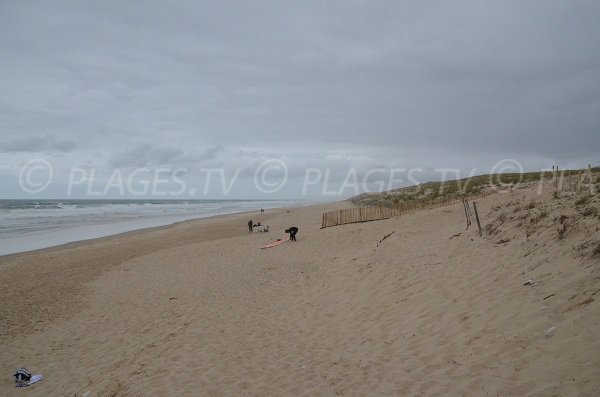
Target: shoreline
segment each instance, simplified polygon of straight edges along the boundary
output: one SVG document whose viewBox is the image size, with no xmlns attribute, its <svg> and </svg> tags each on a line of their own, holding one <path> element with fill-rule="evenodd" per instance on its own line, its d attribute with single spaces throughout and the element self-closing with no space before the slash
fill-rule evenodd
<svg viewBox="0 0 600 397">
<path fill-rule="evenodd" d="M 248 211 L 244 212 L 227 214 L 212 215 L 205 217 L 183 220 L 161 225 L 144 227 L 139 228 L 102 236 L 76 240 L 40 248 L 5 254 L 0 254 L 0 267 L 4 259 L 11 259 L 25 255 L 39 253 L 46 253 L 55 250 L 60 250 L 64 248 L 75 248 L 85 244 L 104 241 L 112 239 L 143 234 L 149 232 L 164 230 L 183 224 L 218 218 L 236 215 L 248 214 L 255 211 Z"/>
<path fill-rule="evenodd" d="M 19 236 L 10 237 L 1 239 L 2 247 L 0 247 L 0 262 L 6 257 L 37 252 L 60 247 L 102 239 L 121 236 L 133 233 L 166 228 L 183 223 L 225 216 L 255 213 L 258 209 L 240 211 L 187 218 L 187 215 L 180 216 L 176 215 L 164 215 L 171 220 L 160 222 L 161 216 L 151 216 L 144 218 L 90 225 L 69 227 L 62 229 L 51 230 Z M 291 207 L 277 207 L 265 209 L 265 211 L 271 211 L 288 208 L 302 208 L 294 202 Z M 77 233 L 86 232 L 88 236 L 81 238 L 77 237 Z M 309 202 L 303 206 L 319 205 L 320 203 Z M 11 252 L 15 245 L 23 247 Z M 104 232 L 93 231 L 93 229 L 104 229 Z M 106 230 L 111 228 L 117 229 L 114 231 Z"/>
</svg>

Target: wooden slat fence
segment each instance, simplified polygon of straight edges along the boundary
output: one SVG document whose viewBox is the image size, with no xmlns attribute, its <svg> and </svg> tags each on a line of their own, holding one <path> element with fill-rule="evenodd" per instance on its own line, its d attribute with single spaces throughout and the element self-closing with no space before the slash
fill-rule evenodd
<svg viewBox="0 0 600 397">
<path fill-rule="evenodd" d="M 376 207 L 364 207 L 345 209 L 327 212 L 323 214 L 322 223 L 322 228 L 353 223 L 365 222 L 386 219 L 400 215 L 401 211 L 397 209 L 381 207 Z"/>
<path fill-rule="evenodd" d="M 461 203 L 462 203 L 463 197 L 455 197 L 433 202 L 403 202 L 395 207 L 381 207 L 371 206 L 345 209 L 326 212 L 322 215 L 322 228 L 347 224 L 372 221 L 387 219 L 411 212 L 430 209 Z M 470 196 L 469 199 L 475 199 L 483 197 L 493 193 L 492 191 L 485 192 L 475 196 Z"/>
</svg>

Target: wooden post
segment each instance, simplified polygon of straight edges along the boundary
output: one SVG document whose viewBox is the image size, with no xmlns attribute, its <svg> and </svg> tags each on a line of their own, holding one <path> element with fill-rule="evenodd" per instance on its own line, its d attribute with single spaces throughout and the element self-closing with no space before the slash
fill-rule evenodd
<svg viewBox="0 0 600 397">
<path fill-rule="evenodd" d="M 591 164 L 589 164 L 588 167 L 588 171 L 590 187 L 590 194 L 593 194 L 593 190 L 594 186 L 592 174 L 591 168 Z"/>
<path fill-rule="evenodd" d="M 558 185 L 557 190 L 562 191 L 563 191 L 563 186 L 564 170 L 562 170 L 559 175 Z"/>
<path fill-rule="evenodd" d="M 470 221 L 472 217 L 472 215 L 468 201 L 469 200 L 465 200 L 465 203 L 469 218 Z"/>
<path fill-rule="evenodd" d="M 473 202 L 473 206 L 477 223 L 478 227 L 478 229 L 480 237 L 482 237 L 482 231 L 479 218 L 477 209 L 476 204 L 477 203 Z"/>
<path fill-rule="evenodd" d="M 462 203 L 463 205 L 463 210 L 464 208 L 467 224 L 467 230 L 471 223 L 469 217 L 469 216 L 466 205 L 465 206 L 465 201 L 464 198 Z"/>
</svg>

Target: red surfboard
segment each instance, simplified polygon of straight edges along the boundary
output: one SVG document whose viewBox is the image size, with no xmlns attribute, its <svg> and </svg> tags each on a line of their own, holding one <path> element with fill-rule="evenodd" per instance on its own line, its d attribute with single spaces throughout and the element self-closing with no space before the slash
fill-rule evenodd
<svg viewBox="0 0 600 397">
<path fill-rule="evenodd" d="M 289 241 L 289 237 L 287 237 L 285 238 L 279 239 L 270 243 L 267 244 L 261 247 L 261 249 L 269 248 L 277 246 L 288 241 Z"/>
</svg>

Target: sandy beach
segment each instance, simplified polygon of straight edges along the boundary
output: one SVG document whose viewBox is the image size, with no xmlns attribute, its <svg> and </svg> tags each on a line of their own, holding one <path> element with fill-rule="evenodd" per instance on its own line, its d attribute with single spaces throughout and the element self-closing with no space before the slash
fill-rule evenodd
<svg viewBox="0 0 600 397">
<path fill-rule="evenodd" d="M 344 203 L 268 211 L 251 217 L 271 227 L 271 233 L 247 233 L 248 214 L 223 216 L 78 243 L 30 253 L 0 257 L 0 352 L 1 396 L 429 396 L 600 396 L 600 257 L 593 252 L 599 245 L 599 197 L 577 204 L 579 196 L 567 192 L 556 198 L 549 191 L 540 196 L 533 188 L 491 195 L 477 201 L 485 238 L 480 238 L 474 224 L 467 231 L 461 204 L 413 213 L 387 220 L 320 229 L 322 212 L 352 206 Z M 46 379 L 24 390 L 16 389 L 11 375 L 18 366 L 43 375 Z M 261 250 L 263 244 L 284 236 L 283 230 L 293 224 L 300 228 L 297 242 Z"/>
</svg>

